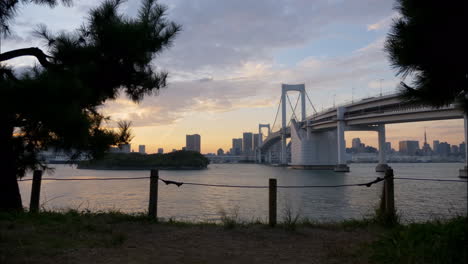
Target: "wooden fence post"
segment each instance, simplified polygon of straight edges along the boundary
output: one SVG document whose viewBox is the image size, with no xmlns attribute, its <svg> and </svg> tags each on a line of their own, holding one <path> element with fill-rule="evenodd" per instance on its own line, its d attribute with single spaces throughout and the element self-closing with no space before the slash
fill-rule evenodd
<svg viewBox="0 0 468 264">
<path fill-rule="evenodd" d="M 386 178 L 384 186 L 385 206 L 385 214 L 389 216 L 394 216 L 395 212 L 394 199 L 394 176 L 393 169 L 387 169 L 385 172 L 385 176 Z"/>
<path fill-rule="evenodd" d="M 158 187 L 159 173 L 158 169 L 153 169 L 151 170 L 150 179 L 150 187 L 149 200 L 149 204 L 148 213 L 149 217 L 154 218 L 157 220 L 157 213 L 158 193 Z"/>
<path fill-rule="evenodd" d="M 29 211 L 34 213 L 39 211 L 40 194 L 41 184 L 42 174 L 42 170 L 35 170 L 33 173 L 33 177 L 31 193 L 30 202 L 30 206 Z"/>
<path fill-rule="evenodd" d="M 275 226 L 277 221 L 277 180 L 275 179 L 269 179 L 269 225 L 271 226 Z"/>
</svg>

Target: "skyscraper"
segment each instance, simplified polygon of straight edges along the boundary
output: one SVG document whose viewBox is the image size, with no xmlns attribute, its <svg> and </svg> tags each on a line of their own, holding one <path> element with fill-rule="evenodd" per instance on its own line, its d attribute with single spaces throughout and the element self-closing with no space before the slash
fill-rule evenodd
<svg viewBox="0 0 468 264">
<path fill-rule="evenodd" d="M 240 155 L 242 151 L 242 138 L 236 138 L 238 139 L 233 138 L 232 141 L 232 155 Z"/>
<path fill-rule="evenodd" d="M 253 147 L 253 134 L 250 132 L 247 132 L 243 133 L 243 150 L 242 148 L 243 154 L 247 154 L 247 155 L 252 153 Z"/>
<path fill-rule="evenodd" d="M 162 148 L 158 148 L 158 154 L 164 154 L 164 149 Z"/>
<path fill-rule="evenodd" d="M 201 138 L 199 134 L 195 134 L 191 135 L 186 135 L 186 150 L 189 151 L 194 151 L 201 152 L 200 144 L 201 140 Z"/>
</svg>

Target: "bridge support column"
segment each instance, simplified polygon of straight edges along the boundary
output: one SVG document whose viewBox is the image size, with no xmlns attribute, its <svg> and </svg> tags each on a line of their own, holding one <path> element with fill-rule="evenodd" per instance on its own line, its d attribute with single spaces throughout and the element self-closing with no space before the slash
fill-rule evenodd
<svg viewBox="0 0 468 264">
<path fill-rule="evenodd" d="M 467 114 L 464 114 L 464 128 L 465 146 L 465 164 L 464 168 L 459 170 L 459 177 L 462 178 L 468 178 L 468 145 L 467 147 L 468 139 L 468 118 Z"/>
<path fill-rule="evenodd" d="M 344 117 L 345 109 L 344 107 L 338 107 L 337 110 L 337 136 L 338 158 L 338 163 L 334 170 L 336 172 L 350 172 L 349 168 L 346 163 L 345 152 L 346 152 L 345 139 L 344 137 L 345 125 Z"/>
<path fill-rule="evenodd" d="M 385 170 L 389 167 L 386 162 L 385 147 L 386 137 L 385 130 L 385 126 L 386 125 L 382 124 L 378 126 L 378 139 L 379 155 L 378 153 L 379 162 L 377 166 L 376 167 L 376 172 L 385 172 Z"/>
</svg>

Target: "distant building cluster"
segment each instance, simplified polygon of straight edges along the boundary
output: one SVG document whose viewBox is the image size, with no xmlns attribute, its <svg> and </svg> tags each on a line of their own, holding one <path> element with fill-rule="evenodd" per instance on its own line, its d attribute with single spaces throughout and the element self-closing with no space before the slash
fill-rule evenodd
<svg viewBox="0 0 468 264">
<path fill-rule="evenodd" d="M 426 131 L 424 134 L 424 141 L 421 146 L 419 140 L 404 140 L 398 142 L 398 150 L 393 149 L 390 142 L 385 142 L 385 152 L 389 154 L 388 159 L 395 162 L 400 161 L 460 161 L 466 158 L 466 144 L 463 142 L 457 145 L 451 145 L 446 142 L 441 142 L 438 140 L 433 140 L 432 148 L 427 141 Z M 352 155 L 350 160 L 355 161 L 373 161 L 377 159 L 375 153 L 379 152 L 376 148 L 368 146 L 361 142 L 361 138 L 353 138 L 351 148 L 347 148 L 347 153 Z"/>
<path fill-rule="evenodd" d="M 221 149 L 218 150 L 218 156 L 223 155 L 239 156 L 243 155 L 246 156 L 250 156 L 254 155 L 255 151 L 260 145 L 262 141 L 262 135 L 257 133 L 248 132 L 244 132 L 242 136 L 242 138 L 233 138 L 232 141 L 232 145 L 229 151 L 225 152 Z"/>
</svg>

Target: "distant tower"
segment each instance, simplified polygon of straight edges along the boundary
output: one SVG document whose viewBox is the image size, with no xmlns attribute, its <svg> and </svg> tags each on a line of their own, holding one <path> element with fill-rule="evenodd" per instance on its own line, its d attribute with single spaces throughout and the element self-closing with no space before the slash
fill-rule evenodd
<svg viewBox="0 0 468 264">
<path fill-rule="evenodd" d="M 427 143 L 426 129 L 425 127 L 424 132 L 424 145 L 428 144 Z"/>
<path fill-rule="evenodd" d="M 424 155 L 428 155 L 432 154 L 432 151 L 429 144 L 428 145 L 427 140 L 426 127 L 424 130 L 424 141 L 423 145 L 422 152 Z"/>
</svg>

